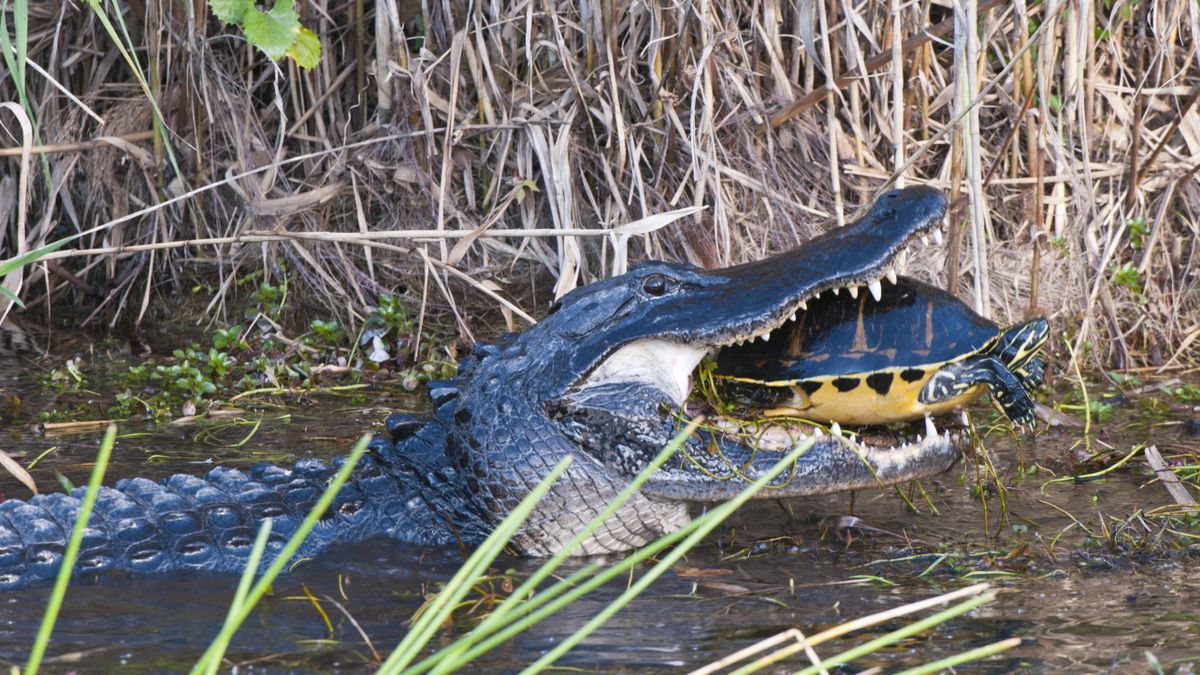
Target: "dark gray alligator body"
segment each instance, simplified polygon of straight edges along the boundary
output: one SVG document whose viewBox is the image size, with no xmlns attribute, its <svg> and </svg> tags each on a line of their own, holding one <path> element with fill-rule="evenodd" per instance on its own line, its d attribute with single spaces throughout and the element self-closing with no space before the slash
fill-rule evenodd
<svg viewBox="0 0 1200 675">
<path fill-rule="evenodd" d="M 377 439 L 299 555 L 305 556 L 372 537 L 387 537 L 419 545 L 474 544 L 481 540 L 564 455 L 575 459 L 513 540 L 526 555 L 556 553 L 657 454 L 680 426 L 677 413 L 690 392 L 690 374 L 705 354 L 781 327 L 818 292 L 878 280 L 901 247 L 932 229 L 944 215 L 945 198 L 929 188 L 912 188 L 883 195 L 862 220 L 816 238 L 794 250 L 763 261 L 717 270 L 702 270 L 685 264 L 646 263 L 623 275 L 581 287 L 563 297 L 540 323 L 521 335 L 478 347 L 453 379 L 430 385 L 434 411 L 428 418 L 398 413 L 388 419 L 389 438 Z M 183 569 L 240 571 L 263 518 L 274 518 L 269 553 L 275 553 L 318 498 L 336 469 L 314 460 L 302 460 L 289 469 L 264 465 L 245 472 L 219 467 L 203 478 L 176 475 L 159 482 L 130 478 L 100 493 L 77 568 L 82 573 L 116 569 L 149 572 Z M 698 433 L 634 497 L 574 553 L 589 554 L 623 551 L 643 544 L 688 521 L 687 501 L 722 501 L 736 494 L 791 449 L 798 436 L 776 449 L 746 446 L 731 435 Z M 821 493 L 898 482 L 942 472 L 958 457 L 957 441 L 947 431 L 887 450 L 861 445 L 855 452 L 841 440 L 825 436 L 767 493 L 772 498 Z M 0 503 L 0 588 L 10 588 L 56 574 L 82 492 Z"/>
</svg>

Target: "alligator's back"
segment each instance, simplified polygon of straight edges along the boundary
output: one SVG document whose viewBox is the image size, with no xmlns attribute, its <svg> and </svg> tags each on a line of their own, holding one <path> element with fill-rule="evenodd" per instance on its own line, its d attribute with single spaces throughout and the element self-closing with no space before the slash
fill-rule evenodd
<svg viewBox="0 0 1200 675">
<path fill-rule="evenodd" d="M 260 524 L 268 516 L 273 522 L 263 566 L 273 559 L 321 496 L 339 467 L 307 458 L 296 462 L 290 469 L 264 464 L 245 472 L 224 467 L 213 468 L 204 478 L 180 474 L 157 482 L 141 478 L 126 479 L 100 491 L 82 543 L 76 573 L 87 573 L 117 570 L 156 572 L 186 569 L 237 572 L 244 568 Z M 382 439 L 372 442 L 372 454 L 365 455 L 300 550 L 296 558 L 312 556 L 336 544 L 350 543 L 372 537 L 389 537 L 420 544 L 443 544 L 457 541 L 456 535 L 422 497 L 421 479 L 378 460 L 376 456 L 395 457 L 400 450 L 415 458 L 434 448 L 397 445 Z M 11 500 L 0 503 L 0 590 L 56 576 L 83 497 L 83 487 L 68 493 L 38 495 L 26 502 Z"/>
</svg>

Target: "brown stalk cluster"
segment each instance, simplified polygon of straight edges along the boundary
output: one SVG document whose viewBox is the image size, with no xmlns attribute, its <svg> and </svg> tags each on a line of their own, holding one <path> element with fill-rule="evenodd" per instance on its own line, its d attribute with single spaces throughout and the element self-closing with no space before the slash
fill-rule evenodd
<svg viewBox="0 0 1200 675">
<path fill-rule="evenodd" d="M 317 68 L 306 73 L 287 60 L 276 65 L 211 16 L 204 1 L 121 0 L 104 4 L 110 20 L 127 28 L 146 88 L 91 10 L 61 1 L 30 3 L 29 57 L 26 91 L 39 131 L 29 169 L 30 204 L 20 225 L 16 208 L 22 134 L 7 111 L 0 134 L 0 216 L 5 256 L 106 224 L 23 275 L 26 303 L 78 302 L 109 322 L 122 313 L 141 316 L 200 276 L 211 281 L 218 310 L 239 279 L 259 270 L 270 280 L 287 274 L 295 294 L 314 309 L 342 308 L 353 319 L 382 291 L 404 289 L 423 307 L 460 310 L 465 302 L 539 314 L 553 295 L 651 256 L 724 266 L 784 249 L 846 219 L 888 184 L 921 182 L 939 186 L 956 199 L 947 251 L 910 262 L 910 273 L 937 279 L 1002 323 L 1045 312 L 1103 364 L 1194 367 L 1200 354 L 1200 256 L 1196 255 L 1200 206 L 1199 27 L 1192 3 L 982 2 L 611 2 L 307 1 L 298 3 L 304 24 L 318 33 L 325 51 Z M 0 101 L 19 100 L 12 77 L 0 80 Z M 166 133 L 155 133 L 152 98 L 162 112 Z"/>
</svg>

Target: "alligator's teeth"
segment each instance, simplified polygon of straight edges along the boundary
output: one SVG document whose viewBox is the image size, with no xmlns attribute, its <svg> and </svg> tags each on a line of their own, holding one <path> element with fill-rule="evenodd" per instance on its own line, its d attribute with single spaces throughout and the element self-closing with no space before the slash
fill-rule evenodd
<svg viewBox="0 0 1200 675">
<path fill-rule="evenodd" d="M 920 239 L 922 244 L 927 246 L 929 243 L 929 239 L 928 235 L 921 235 Z"/>
<path fill-rule="evenodd" d="M 848 289 L 850 294 L 852 298 L 857 299 L 859 290 L 859 287 L 855 286 L 850 286 Z"/>
<path fill-rule="evenodd" d="M 931 416 L 927 414 L 925 417 L 925 428 L 927 436 L 932 438 L 937 436 L 938 432 L 935 426 Z"/>
<path fill-rule="evenodd" d="M 944 241 L 943 236 L 940 230 L 934 229 L 932 232 L 932 238 L 934 242 L 938 245 L 942 245 Z"/>
<path fill-rule="evenodd" d="M 837 436 L 841 436 L 842 432 L 840 426 L 838 422 L 834 421 L 830 426 L 830 430 L 831 434 Z"/>
<path fill-rule="evenodd" d="M 882 286 L 879 280 L 877 279 L 868 283 L 868 289 L 877 303 L 881 300 L 882 290 Z"/>
<path fill-rule="evenodd" d="M 793 322 L 797 321 L 797 314 L 795 313 L 791 314 L 791 315 L 789 320 Z"/>
<path fill-rule="evenodd" d="M 813 295 L 814 300 L 819 299 L 821 293 L 820 291 L 816 293 Z"/>
<path fill-rule="evenodd" d="M 839 295 L 840 289 L 841 288 L 835 287 L 832 290 L 832 291 L 835 296 Z"/>
<path fill-rule="evenodd" d="M 969 420 L 968 415 L 965 409 L 961 411 L 961 420 L 964 427 L 969 427 Z"/>
<path fill-rule="evenodd" d="M 918 433 L 915 438 L 915 444 L 918 445 L 922 445 L 923 443 L 923 439 L 922 434 Z"/>
<path fill-rule="evenodd" d="M 801 301 L 799 304 L 800 309 L 805 311 L 807 310 L 807 306 L 806 301 Z M 793 317 L 795 316 L 794 314 Z"/>
<path fill-rule="evenodd" d="M 898 283 L 897 275 L 894 269 L 889 269 L 886 273 L 886 277 L 890 283 L 894 285 Z"/>
<path fill-rule="evenodd" d="M 770 334 L 764 334 L 759 338 L 764 342 L 768 342 L 769 340 Z"/>
</svg>

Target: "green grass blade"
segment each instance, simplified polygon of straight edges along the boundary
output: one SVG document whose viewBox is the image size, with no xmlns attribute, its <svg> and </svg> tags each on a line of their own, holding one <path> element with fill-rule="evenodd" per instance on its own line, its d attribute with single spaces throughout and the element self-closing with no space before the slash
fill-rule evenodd
<svg viewBox="0 0 1200 675">
<path fill-rule="evenodd" d="M 702 523 L 701 518 L 693 523 L 666 535 L 642 548 L 620 562 L 603 570 L 582 582 L 574 575 L 541 592 L 521 608 L 529 612 L 488 637 L 456 658 L 440 657 L 435 672 L 445 672 L 462 667 L 469 662 L 557 612 L 598 587 L 619 576 L 625 575 L 633 568 L 694 531 L 695 523 Z"/>
<path fill-rule="evenodd" d="M 961 665 L 997 654 L 1020 645 L 1022 641 L 1021 638 L 1010 638 L 964 652 L 914 668 L 902 671 L 896 675 L 926 675 L 952 669 Z"/>
<path fill-rule="evenodd" d="M 568 454 L 554 468 L 509 514 L 466 562 L 417 621 L 378 671 L 382 675 L 398 673 L 416 658 L 437 629 L 446 619 L 474 582 L 501 551 L 553 484 L 571 463 L 572 457 Z"/>
<path fill-rule="evenodd" d="M 185 176 L 178 164 L 165 120 L 158 103 L 155 98 L 136 55 L 137 51 L 129 35 L 120 12 L 116 12 L 117 21 L 122 28 L 119 34 L 99 0 L 85 0 L 94 13 L 133 74 L 151 107 L 155 127 L 161 140 L 169 161 L 177 176 Z"/>
<path fill-rule="evenodd" d="M 245 598 L 245 602 L 233 614 L 234 621 L 227 621 L 214 641 L 193 667 L 192 674 L 199 675 L 207 671 L 211 661 L 221 662 L 217 654 L 221 644 L 227 644 L 234 634 L 297 551 L 338 493 L 365 452 L 371 435 L 365 435 L 360 439 L 319 500 Z"/>
<path fill-rule="evenodd" d="M 702 528 L 706 534 L 732 513 L 742 501 L 732 505 L 727 503 L 639 549 L 618 563 L 591 576 L 580 582 L 579 578 L 591 568 L 582 570 L 544 590 L 520 607 L 525 614 L 464 652 L 454 649 L 454 644 L 411 670 L 417 672 L 435 666 L 435 672 L 447 672 L 464 666 L 472 660 L 555 613 L 591 591 L 618 576 L 627 574 L 632 568 Z M 777 466 L 781 469 L 787 467 L 794 460 L 788 455 Z M 753 495 L 757 488 L 750 486 L 743 493 L 746 499 Z M 807 447 L 801 446 L 794 451 L 796 457 L 807 451 Z M 685 547 L 680 553 L 687 552 Z"/>
<path fill-rule="evenodd" d="M 212 657 L 208 659 L 206 675 L 215 675 L 219 668 L 222 658 L 228 647 L 229 639 L 233 636 L 233 631 L 227 632 L 223 629 L 233 623 L 244 606 L 272 529 L 273 519 L 269 517 L 263 520 L 240 578 L 238 587 L 232 600 L 224 623 L 222 631 L 214 642 L 215 651 Z M 229 637 L 221 641 L 221 636 Z"/>
<path fill-rule="evenodd" d="M 9 3 L 5 0 L 0 3 L 0 51 L 14 84 L 21 105 L 27 112 L 25 84 L 25 57 L 27 53 L 27 43 L 22 34 L 22 28 L 23 24 L 27 26 L 27 0 L 17 0 L 13 7 L 15 36 L 10 37 L 8 30 L 7 16 Z"/>
<path fill-rule="evenodd" d="M 38 248 L 16 257 L 0 261 L 0 275 L 5 275 L 13 270 L 36 262 L 46 255 L 57 250 L 80 235 L 72 235 Z"/>
<path fill-rule="evenodd" d="M 524 672 L 535 673 L 542 671 L 601 626 L 618 611 L 631 601 L 704 537 L 759 491 L 765 487 L 781 473 L 790 467 L 820 439 L 814 437 L 796 447 L 748 487 L 732 499 L 718 506 L 694 522 L 689 534 L 680 546 L 673 549 L 635 582 L 620 596 L 573 634 L 565 639 L 527 668 Z"/>
<path fill-rule="evenodd" d="M 679 432 L 665 448 L 623 489 L 621 493 L 564 546 L 562 550 L 543 564 L 468 634 L 435 657 L 452 661 L 483 639 L 510 622 L 513 610 L 527 613 L 537 606 L 521 602 L 548 577 L 598 528 L 622 507 L 645 483 L 683 444 L 695 431 L 703 419 L 696 419 Z M 422 672 L 433 660 L 429 659 L 413 668 L 413 672 Z M 567 590 L 571 585 L 561 582 L 553 587 L 558 589 L 555 595 Z M 550 600 L 554 595 L 543 598 L 542 602 Z M 580 576 L 579 571 L 570 578 Z"/>
<path fill-rule="evenodd" d="M 690 534 L 702 519 L 698 519 L 690 524 L 666 535 L 645 546 L 618 563 L 605 569 L 580 583 L 578 576 L 594 568 L 589 567 L 543 591 L 526 603 L 522 608 L 528 612 L 498 631 L 494 633 L 454 659 L 435 654 L 430 660 L 437 659 L 436 672 L 445 672 L 463 667 L 467 663 L 564 608 L 581 597 L 618 576 L 627 574 L 629 570 Z M 415 667 L 412 671 L 417 672 L 425 668 Z"/>
<path fill-rule="evenodd" d="M 78 513 L 46 610 L 27 663 L 25 672 L 29 675 L 35 675 L 43 658 L 68 586 L 81 544 L 82 538 L 104 477 L 116 436 L 116 425 L 109 425 L 102 440 L 93 470 Z"/>
</svg>

